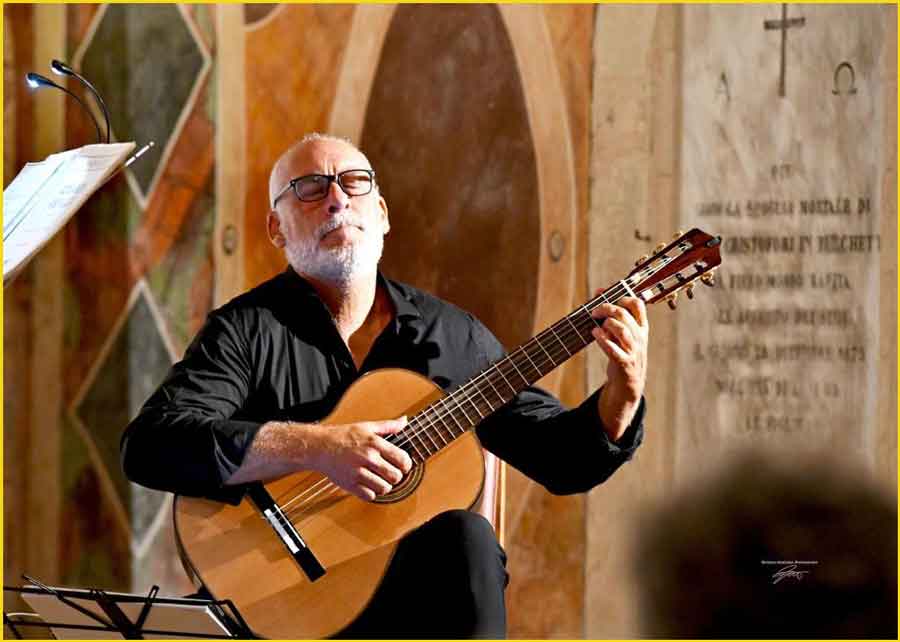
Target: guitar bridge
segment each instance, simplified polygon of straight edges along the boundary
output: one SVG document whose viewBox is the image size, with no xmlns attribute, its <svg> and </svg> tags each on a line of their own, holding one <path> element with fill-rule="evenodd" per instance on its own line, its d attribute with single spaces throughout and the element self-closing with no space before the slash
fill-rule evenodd
<svg viewBox="0 0 900 642">
<path fill-rule="evenodd" d="M 315 581 L 325 574 L 325 570 L 300 535 L 292 523 L 287 517 L 262 484 L 257 483 L 250 486 L 248 492 L 250 498 L 275 532 L 297 564 L 306 575 L 310 581 Z"/>
</svg>

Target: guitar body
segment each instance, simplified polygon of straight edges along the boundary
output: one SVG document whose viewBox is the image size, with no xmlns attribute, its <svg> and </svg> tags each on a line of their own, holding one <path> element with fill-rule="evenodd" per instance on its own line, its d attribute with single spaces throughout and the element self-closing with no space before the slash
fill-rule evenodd
<svg viewBox="0 0 900 642">
<path fill-rule="evenodd" d="M 414 469 L 390 494 L 369 503 L 333 486 L 325 476 L 312 472 L 295 473 L 264 485 L 326 572 L 311 582 L 274 529 L 251 500 L 245 498 L 238 506 L 178 495 L 175 504 L 175 531 L 186 569 L 218 599 L 231 599 L 255 634 L 266 638 L 304 639 L 328 637 L 340 631 L 359 615 L 378 588 L 400 538 L 443 511 L 472 507 L 481 492 L 484 479 L 483 452 L 474 434 L 470 431 Z M 445 393 L 429 380 L 416 373 L 395 368 L 368 372 L 349 388 L 333 412 L 320 423 L 333 424 L 392 419 L 405 415 L 411 417 Z"/>
</svg>

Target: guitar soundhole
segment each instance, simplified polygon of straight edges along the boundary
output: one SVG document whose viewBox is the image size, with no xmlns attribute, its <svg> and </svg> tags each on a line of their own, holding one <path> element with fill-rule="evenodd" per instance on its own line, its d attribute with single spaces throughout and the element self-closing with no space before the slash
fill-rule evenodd
<svg viewBox="0 0 900 642">
<path fill-rule="evenodd" d="M 413 467 L 409 474 L 390 492 L 384 495 L 378 497 L 373 501 L 376 503 L 391 503 L 402 500 L 411 494 L 418 486 L 424 474 L 425 463 L 421 463 Z"/>
</svg>

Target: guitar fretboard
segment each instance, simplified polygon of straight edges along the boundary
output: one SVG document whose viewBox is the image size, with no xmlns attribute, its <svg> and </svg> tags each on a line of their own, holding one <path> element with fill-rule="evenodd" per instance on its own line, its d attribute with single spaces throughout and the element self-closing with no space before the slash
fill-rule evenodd
<svg viewBox="0 0 900 642">
<path fill-rule="evenodd" d="M 411 418 L 407 426 L 391 440 L 405 449 L 415 463 L 420 463 L 450 444 L 514 398 L 520 392 L 533 384 L 566 361 L 593 341 L 592 331 L 600 322 L 591 316 L 591 311 L 601 303 L 613 303 L 632 292 L 628 279 L 619 282 L 515 349 L 474 377 L 427 407 Z"/>
</svg>

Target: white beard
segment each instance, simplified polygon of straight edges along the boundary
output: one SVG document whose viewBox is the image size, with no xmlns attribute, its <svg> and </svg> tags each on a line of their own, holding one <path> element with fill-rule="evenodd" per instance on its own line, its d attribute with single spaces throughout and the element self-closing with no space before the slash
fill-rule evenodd
<svg viewBox="0 0 900 642">
<path fill-rule="evenodd" d="M 369 274 L 375 271 L 382 255 L 384 238 L 373 222 L 362 223 L 349 216 L 339 214 L 319 227 L 310 238 L 296 242 L 288 241 L 285 246 L 285 255 L 289 263 L 298 274 L 303 274 L 339 287 L 347 286 L 357 277 Z M 363 238 L 357 242 L 330 248 L 319 247 L 319 241 L 324 235 L 344 224 L 353 224 L 362 228 Z"/>
</svg>

